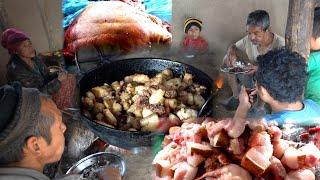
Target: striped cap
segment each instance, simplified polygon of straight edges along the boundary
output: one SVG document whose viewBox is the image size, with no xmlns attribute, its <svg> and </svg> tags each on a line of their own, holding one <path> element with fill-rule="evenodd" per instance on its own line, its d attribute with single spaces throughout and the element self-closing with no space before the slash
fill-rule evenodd
<svg viewBox="0 0 320 180">
<path fill-rule="evenodd" d="M 193 24 L 194 25 L 198 27 L 199 27 L 199 28 L 201 32 L 202 26 L 202 21 L 198 19 L 190 17 L 186 19 L 184 23 L 184 32 L 187 33 L 187 32 L 190 28 Z"/>
</svg>

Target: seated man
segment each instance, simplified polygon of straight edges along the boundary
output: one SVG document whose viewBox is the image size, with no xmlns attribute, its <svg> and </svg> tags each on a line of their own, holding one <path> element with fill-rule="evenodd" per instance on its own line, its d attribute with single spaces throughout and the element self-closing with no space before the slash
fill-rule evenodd
<svg viewBox="0 0 320 180">
<path fill-rule="evenodd" d="M 236 112 L 235 117 L 240 118 L 246 118 L 248 112 L 250 108 L 253 99 L 252 95 L 257 93 L 264 102 L 270 105 L 273 111 L 271 115 L 267 115 L 263 118 L 267 121 L 275 121 L 280 125 L 287 123 L 312 126 L 313 125 L 320 124 L 320 106 L 313 101 L 308 99 L 303 101 L 303 93 L 307 78 L 305 59 L 297 53 L 284 48 L 272 50 L 266 54 L 258 57 L 258 68 L 256 74 L 256 91 L 251 93 L 250 94 L 250 99 L 244 87 L 241 88 L 239 97 L 240 103 Z"/>
<path fill-rule="evenodd" d="M 317 8 L 314 14 L 314 18 L 313 29 L 310 46 L 312 52 L 311 53 L 308 59 L 307 64 L 307 69 L 308 77 L 307 86 L 305 92 L 305 98 L 311 99 L 318 103 L 320 106 L 320 8 Z"/>
<path fill-rule="evenodd" d="M 0 173 L 0 179 L 6 180 L 29 179 L 39 179 L 44 180 L 49 178 L 42 174 L 45 165 L 51 163 L 59 161 L 64 150 L 64 133 L 66 130 L 66 126 L 62 121 L 62 117 L 60 112 L 57 108 L 53 101 L 35 89 L 22 88 L 20 84 L 14 83 L 12 86 L 6 85 L 0 88 Z"/>
<path fill-rule="evenodd" d="M 233 96 L 229 100 L 226 106 L 227 110 L 235 110 L 239 103 L 238 97 L 239 95 L 239 84 L 238 80 L 242 81 L 246 86 L 253 86 L 252 77 L 256 70 L 256 60 L 257 56 L 262 55 L 273 49 L 281 47 L 285 45 L 284 38 L 272 32 L 270 26 L 269 13 L 263 10 L 257 10 L 250 13 L 247 18 L 246 28 L 247 36 L 246 36 L 234 44 L 229 47 L 226 55 L 223 61 L 225 66 L 233 66 L 237 60 L 244 60 L 253 65 L 252 68 L 253 70 L 244 75 L 240 75 L 226 74 L 226 76 L 228 83 L 232 90 Z M 238 57 L 241 53 L 245 57 Z"/>
</svg>

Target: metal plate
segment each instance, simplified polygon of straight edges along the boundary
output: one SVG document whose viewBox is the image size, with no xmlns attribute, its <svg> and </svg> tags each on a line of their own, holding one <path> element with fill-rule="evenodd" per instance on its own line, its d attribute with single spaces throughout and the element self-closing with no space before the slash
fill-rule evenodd
<svg viewBox="0 0 320 180">
<path fill-rule="evenodd" d="M 81 174 L 86 170 L 90 169 L 91 168 L 96 168 L 109 167 L 118 168 L 121 176 L 124 176 L 126 169 L 126 167 L 124 159 L 117 155 L 110 153 L 104 152 L 100 152 L 88 156 L 80 160 L 69 169 L 66 174 Z"/>
<path fill-rule="evenodd" d="M 230 68 L 226 67 L 224 68 L 220 68 L 220 71 L 231 74 L 245 74 L 251 71 L 251 69 L 245 70 L 246 71 L 236 72 L 229 71 L 234 68 Z"/>
</svg>

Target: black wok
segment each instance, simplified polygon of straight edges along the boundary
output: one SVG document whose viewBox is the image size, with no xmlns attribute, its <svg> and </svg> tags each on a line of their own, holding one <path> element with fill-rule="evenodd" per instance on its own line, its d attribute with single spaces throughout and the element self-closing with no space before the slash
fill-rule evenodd
<svg viewBox="0 0 320 180">
<path fill-rule="evenodd" d="M 196 82 L 207 87 L 205 94 L 203 95 L 205 99 L 209 98 L 212 93 L 213 87 L 213 80 L 203 72 L 189 65 L 164 59 L 148 58 L 136 58 L 134 59 L 128 59 L 105 63 L 99 67 L 84 74 L 79 81 L 80 93 L 81 97 L 93 87 L 103 85 L 103 83 L 110 83 L 124 79 L 125 76 L 131 75 L 137 73 L 141 73 L 153 76 L 165 69 L 168 68 L 172 70 L 176 78 L 186 72 L 190 73 L 194 75 L 194 82 Z M 103 140 L 107 141 L 109 144 L 128 149 L 144 146 L 152 146 L 153 140 L 158 137 L 159 133 L 137 132 L 124 131 L 110 128 L 95 122 L 82 115 L 80 117 L 81 121 L 99 137 Z M 204 110 L 205 114 L 210 114 L 212 107 L 212 103 Z"/>
</svg>

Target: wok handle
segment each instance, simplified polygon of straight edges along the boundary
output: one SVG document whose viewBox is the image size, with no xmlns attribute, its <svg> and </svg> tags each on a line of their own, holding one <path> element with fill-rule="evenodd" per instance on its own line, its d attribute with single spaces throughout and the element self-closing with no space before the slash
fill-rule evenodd
<svg viewBox="0 0 320 180">
<path fill-rule="evenodd" d="M 108 59 L 110 58 L 104 58 L 106 57 L 103 52 L 98 46 L 94 46 L 94 47 L 96 50 L 98 54 L 100 59 L 99 60 L 99 66 L 105 63 L 109 63 L 108 64 L 112 62 Z"/>
<path fill-rule="evenodd" d="M 78 108 L 67 108 L 63 110 L 59 110 L 64 114 L 67 115 L 73 118 L 76 118 L 80 116 L 80 109 Z"/>
<path fill-rule="evenodd" d="M 98 46 L 95 45 L 93 46 L 96 51 L 97 51 L 99 58 L 99 60 L 97 61 L 91 61 L 94 62 L 98 62 L 98 63 L 97 67 L 102 65 L 102 64 L 106 63 L 110 64 L 111 62 L 109 58 L 105 58 L 108 56 L 105 56 L 103 52 Z M 78 70 L 80 74 L 82 74 L 79 61 L 78 57 L 77 53 L 78 54 L 76 51 L 74 58 L 74 60 L 76 64 Z"/>
</svg>

